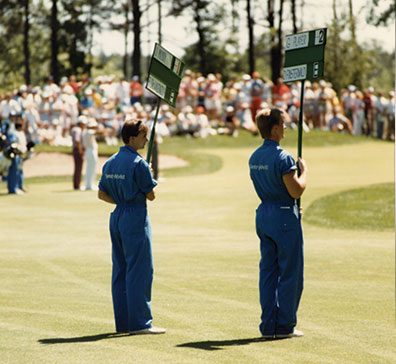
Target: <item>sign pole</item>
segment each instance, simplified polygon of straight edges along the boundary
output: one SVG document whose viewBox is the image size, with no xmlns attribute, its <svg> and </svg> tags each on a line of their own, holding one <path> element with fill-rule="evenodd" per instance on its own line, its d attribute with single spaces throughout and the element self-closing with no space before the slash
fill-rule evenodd
<svg viewBox="0 0 396 364">
<path fill-rule="evenodd" d="M 155 129 L 161 102 L 161 98 L 159 97 L 157 97 L 157 107 L 154 119 L 153 124 L 151 131 L 151 134 L 148 146 L 147 159 L 146 159 L 148 164 L 150 164 L 150 161 L 153 147 L 155 135 Z"/>
<path fill-rule="evenodd" d="M 300 107 L 299 114 L 298 135 L 298 157 L 302 158 L 302 145 L 303 127 L 303 123 L 304 121 L 303 116 L 303 112 L 304 92 L 305 81 L 304 78 L 301 82 L 301 90 Z M 300 197 L 297 201 L 298 208 L 301 204 L 301 199 Z M 298 176 L 302 175 L 301 174 L 300 168 L 298 163 Z"/>
<path fill-rule="evenodd" d="M 302 158 L 302 144 L 303 124 L 303 112 L 304 92 L 304 88 L 305 80 L 302 80 L 301 83 L 301 87 L 300 106 L 299 115 L 298 134 L 298 157 Z M 300 171 L 299 174 L 300 176 Z"/>
</svg>

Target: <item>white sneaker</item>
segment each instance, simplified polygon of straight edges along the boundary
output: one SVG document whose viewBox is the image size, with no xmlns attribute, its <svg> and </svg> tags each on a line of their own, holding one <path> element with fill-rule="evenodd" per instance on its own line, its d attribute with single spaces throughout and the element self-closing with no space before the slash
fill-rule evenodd
<svg viewBox="0 0 396 364">
<path fill-rule="evenodd" d="M 292 333 L 286 334 L 278 334 L 274 337 L 279 338 L 287 338 L 300 337 L 304 336 L 304 333 L 302 331 L 295 329 L 294 329 Z"/>
<path fill-rule="evenodd" d="M 166 331 L 167 330 L 163 328 L 153 327 L 149 327 L 151 328 L 147 328 L 130 332 L 131 335 L 139 335 L 156 334 L 164 334 Z"/>
</svg>

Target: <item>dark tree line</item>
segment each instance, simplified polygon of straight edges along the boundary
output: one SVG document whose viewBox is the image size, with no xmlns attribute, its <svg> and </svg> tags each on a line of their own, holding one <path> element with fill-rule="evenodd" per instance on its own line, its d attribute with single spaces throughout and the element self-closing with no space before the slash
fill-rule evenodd
<svg viewBox="0 0 396 364">
<path fill-rule="evenodd" d="M 86 73 L 90 75 L 94 66 L 93 45 L 93 35 L 103 30 L 113 30 L 121 32 L 125 39 L 124 49 L 119 49 L 122 56 L 122 70 L 125 76 L 134 75 L 141 77 L 143 72 L 141 45 L 142 34 L 152 25 L 158 28 L 157 42 L 162 40 L 162 17 L 183 17 L 191 18 L 190 32 L 195 32 L 199 40 L 185 49 L 184 60 L 191 68 L 204 74 L 211 72 L 222 72 L 229 76 L 243 72 L 251 73 L 263 68 L 274 82 L 282 75 L 283 55 L 283 39 L 285 34 L 300 31 L 303 23 L 304 0 L 225 0 L 218 1 L 204 0 L 37 0 L 0 0 L 0 65 L 3 76 L 0 80 L 3 84 L 11 83 L 10 79 L 20 79 L 22 75 L 25 83 L 37 82 L 50 74 L 57 83 L 62 76 Z M 337 1 L 334 0 L 334 21 L 329 25 L 334 33 L 328 32 L 334 47 L 330 69 L 336 63 L 335 69 L 341 66 L 339 57 L 347 48 L 352 62 L 359 62 L 359 53 L 363 53 L 356 40 L 353 0 L 349 0 L 349 11 L 337 15 Z M 367 16 L 368 21 L 378 25 L 386 24 L 394 19 L 396 1 L 393 0 L 381 14 L 376 9 L 376 5 L 387 0 L 373 0 Z M 238 38 L 242 26 L 248 35 L 248 43 L 246 51 L 239 49 Z M 347 28 L 351 36 L 347 43 L 340 41 L 340 33 Z M 154 6 L 157 11 L 155 18 L 145 22 L 143 17 L 149 10 L 152 16 Z M 356 72 L 349 77 L 356 84 L 361 81 L 360 75 Z M 291 14 L 285 17 L 286 12 Z"/>
</svg>

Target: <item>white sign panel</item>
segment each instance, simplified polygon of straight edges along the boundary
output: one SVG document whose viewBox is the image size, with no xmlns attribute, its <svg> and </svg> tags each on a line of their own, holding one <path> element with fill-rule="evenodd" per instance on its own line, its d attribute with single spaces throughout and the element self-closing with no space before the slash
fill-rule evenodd
<svg viewBox="0 0 396 364">
<path fill-rule="evenodd" d="M 147 86 L 148 89 L 158 96 L 163 99 L 165 98 L 166 90 L 166 85 L 160 81 L 156 78 L 151 75 L 150 75 L 148 79 Z"/>
<path fill-rule="evenodd" d="M 306 32 L 302 33 L 294 34 L 286 36 L 286 38 L 285 51 L 286 51 L 308 47 L 309 41 L 309 32 Z"/>
<path fill-rule="evenodd" d="M 161 45 L 156 44 L 154 55 L 155 58 L 162 63 L 168 68 L 170 69 L 172 64 L 173 56 L 166 50 L 160 46 Z"/>
<path fill-rule="evenodd" d="M 307 66 L 305 63 L 304 65 L 300 65 L 289 67 L 284 68 L 283 79 L 284 83 L 300 80 L 305 80 L 307 75 Z"/>
</svg>

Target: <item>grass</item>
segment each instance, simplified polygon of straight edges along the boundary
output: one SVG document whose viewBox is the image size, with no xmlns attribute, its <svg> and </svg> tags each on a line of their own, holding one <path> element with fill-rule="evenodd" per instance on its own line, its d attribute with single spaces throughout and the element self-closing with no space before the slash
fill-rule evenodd
<svg viewBox="0 0 396 364">
<path fill-rule="evenodd" d="M 221 169 L 222 165 L 222 157 L 212 153 L 212 150 L 224 149 L 247 148 L 257 148 L 262 142 L 261 137 L 252 135 L 246 131 L 242 130 L 237 138 L 220 135 L 210 136 L 207 138 L 192 138 L 180 137 L 164 138 L 164 142 L 159 147 L 161 153 L 176 155 L 188 162 L 188 166 L 181 168 L 179 167 L 166 169 L 161 172 L 162 176 L 166 177 L 187 176 L 212 173 Z M 366 143 L 377 143 L 380 145 L 390 143 L 360 136 L 359 137 L 343 134 L 331 133 L 317 130 L 313 130 L 308 133 L 304 133 L 303 138 L 303 143 L 304 147 L 325 147 Z M 71 147 L 44 145 L 38 145 L 34 148 L 38 152 L 52 152 L 71 153 Z M 282 145 L 286 148 L 295 148 L 297 144 L 297 131 L 288 130 L 286 138 L 282 141 Z M 99 144 L 99 154 L 105 156 L 110 156 L 118 151 L 119 146 L 110 146 L 103 142 Z M 42 181 L 41 179 L 33 178 L 32 182 Z M 65 181 L 65 177 L 58 177 L 57 180 Z M 49 181 L 56 181 L 52 177 Z"/>
<path fill-rule="evenodd" d="M 4 184 L 0 184 L 0 362 L 14 364 L 37 363 L 78 363 L 195 364 L 282 363 L 305 364 L 391 364 L 396 356 L 394 289 L 394 232 L 385 229 L 380 231 L 346 229 L 315 224 L 304 218 L 305 255 L 305 287 L 299 311 L 299 328 L 305 332 L 305 338 L 264 342 L 259 339 L 258 261 L 259 249 L 254 229 L 254 211 L 259 203 L 248 176 L 247 160 L 260 140 L 247 135 L 254 145 L 233 147 L 229 145 L 197 146 L 204 141 L 173 139 L 175 150 L 184 149 L 191 142 L 191 159 L 197 154 L 209 154 L 221 160 L 220 168 L 205 174 L 170 176 L 157 187 L 157 199 L 148 206 L 153 230 L 155 274 L 152 307 L 155 324 L 169 329 L 166 335 L 154 337 L 115 336 L 110 292 L 111 256 L 108 220 L 112 207 L 98 200 L 94 192 L 72 192 L 70 180 L 53 183 L 27 183 L 30 192 L 22 196 L 7 195 Z M 303 152 L 308 165 L 308 187 L 301 202 L 308 216 L 311 205 L 328 195 L 393 181 L 393 145 L 364 139 L 355 144 L 337 143 L 331 147 L 307 146 Z M 224 143 L 238 143 L 237 139 L 224 138 Z M 168 147 L 164 142 L 160 152 L 166 152 Z"/>
<path fill-rule="evenodd" d="M 326 226 L 330 228 L 335 228 L 365 230 L 376 230 L 378 231 L 395 229 L 395 188 L 394 183 L 385 183 L 362 188 L 344 191 L 338 193 L 325 196 L 313 202 L 309 207 L 305 216 L 305 221 L 321 226 Z"/>
</svg>

